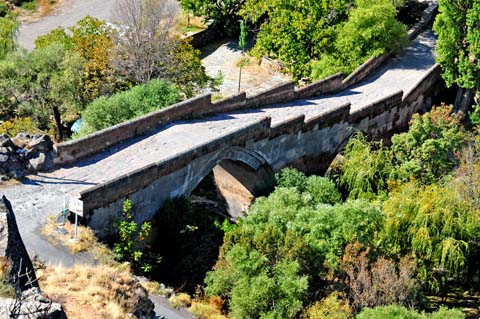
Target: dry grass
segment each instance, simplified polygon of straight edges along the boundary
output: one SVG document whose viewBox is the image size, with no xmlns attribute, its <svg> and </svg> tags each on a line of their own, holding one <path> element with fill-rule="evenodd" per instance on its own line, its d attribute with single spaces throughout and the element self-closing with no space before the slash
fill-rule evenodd
<svg viewBox="0 0 480 319">
<path fill-rule="evenodd" d="M 171 288 L 167 288 L 162 284 L 159 283 L 155 281 L 151 281 L 147 280 L 145 281 L 141 281 L 141 285 L 149 292 L 149 294 L 155 295 L 159 295 L 164 297 L 168 297 L 172 295 L 173 293 L 173 289 Z"/>
<path fill-rule="evenodd" d="M 226 315 L 223 315 L 221 310 L 223 306 L 224 302 L 220 297 L 211 297 L 207 300 L 196 300 L 192 301 L 191 305 L 187 310 L 198 319 L 227 319 Z"/>
<path fill-rule="evenodd" d="M 188 307 L 190 306 L 192 301 L 190 296 L 188 294 L 184 293 L 173 294 L 169 299 L 169 302 L 172 307 L 177 309 L 180 308 L 184 307 Z"/>
<path fill-rule="evenodd" d="M 1 258 L 0 256 L 0 297 L 14 297 L 15 293 L 14 286 L 10 283 L 9 278 L 9 274 L 11 270 L 11 264 L 7 257 L 2 256 Z"/>
<path fill-rule="evenodd" d="M 138 304 L 139 299 L 136 294 L 138 289 L 142 289 L 140 283 L 127 271 L 120 271 L 116 268 L 105 266 L 76 265 L 72 268 L 66 268 L 59 266 L 48 266 L 43 270 L 37 270 L 37 275 L 42 290 L 54 300 L 61 303 L 64 307 L 69 319 L 80 318 L 103 318 L 107 319 L 130 318 L 129 314 L 132 313 Z"/>
<path fill-rule="evenodd" d="M 48 222 L 42 230 L 42 234 L 46 236 L 49 241 L 54 245 L 60 244 L 65 246 L 73 253 L 78 253 L 83 251 L 87 251 L 93 249 L 98 243 L 97 239 L 93 230 L 87 227 L 79 225 L 77 229 L 78 233 L 76 242 L 71 240 L 74 238 L 75 230 L 75 226 L 67 221 L 62 227 L 56 224 L 54 216 L 50 216 Z M 65 233 L 60 232 L 63 230 Z"/>
</svg>

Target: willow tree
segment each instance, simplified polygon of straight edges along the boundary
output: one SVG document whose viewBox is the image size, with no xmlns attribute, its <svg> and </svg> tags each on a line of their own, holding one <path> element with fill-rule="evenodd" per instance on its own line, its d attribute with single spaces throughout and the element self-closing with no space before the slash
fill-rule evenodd
<svg viewBox="0 0 480 319">
<path fill-rule="evenodd" d="M 437 61 L 441 65 L 443 72 L 443 77 L 448 87 L 457 85 L 458 87 L 456 102 L 456 109 L 465 112 L 472 102 L 473 97 L 480 86 L 480 0 L 439 0 L 439 13 L 434 25 L 434 31 L 438 36 L 438 41 L 436 50 L 437 54 Z"/>
</svg>

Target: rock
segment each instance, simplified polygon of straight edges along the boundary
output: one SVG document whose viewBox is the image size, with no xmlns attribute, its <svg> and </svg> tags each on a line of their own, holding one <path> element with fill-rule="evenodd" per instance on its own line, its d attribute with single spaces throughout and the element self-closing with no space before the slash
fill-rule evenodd
<svg viewBox="0 0 480 319">
<path fill-rule="evenodd" d="M 57 303 L 53 303 L 39 288 L 32 288 L 25 291 L 19 296 L 14 299 L 5 299 L 0 304 L 0 314 L 1 318 L 8 318 L 31 319 L 35 318 L 40 319 L 68 319 L 61 305 Z"/>
<path fill-rule="evenodd" d="M 12 154 L 14 151 L 13 147 L 0 147 L 0 154 L 9 155 L 7 154 Z"/>
<path fill-rule="evenodd" d="M 8 155 L 0 154 L 0 166 L 6 164 L 8 161 L 9 157 Z"/>
<path fill-rule="evenodd" d="M 31 134 L 27 133 L 18 133 L 12 140 L 15 145 L 19 148 L 23 148 L 30 143 L 33 137 Z"/>
<path fill-rule="evenodd" d="M 1 134 L 0 137 L 0 147 L 9 147 L 14 148 L 15 146 L 14 144 L 8 135 L 4 134 Z"/>
<path fill-rule="evenodd" d="M 15 169 L 13 170 L 9 170 L 7 175 L 11 178 L 16 179 L 20 179 L 24 177 L 24 172 L 21 170 Z"/>
<path fill-rule="evenodd" d="M 44 153 L 37 153 L 37 156 L 28 160 L 27 168 L 31 171 L 37 172 L 41 170 L 42 170 L 43 167 L 46 159 L 46 157 Z"/>
<path fill-rule="evenodd" d="M 10 273 L 10 278 L 16 278 L 18 274 L 28 274 L 29 280 L 26 276 L 22 276 L 19 280 L 19 288 L 23 291 L 31 288 L 38 287 L 35 274 L 34 269 L 19 232 L 14 214 L 10 203 L 4 195 L 0 201 L 0 257 L 6 258 L 9 260 L 11 268 Z M 15 281 L 10 283 L 15 284 Z"/>
<path fill-rule="evenodd" d="M 53 143 L 51 139 L 48 135 L 35 135 L 33 140 L 26 145 L 25 148 L 31 150 L 29 149 L 37 150 L 41 152 L 48 152 L 53 150 Z"/>
</svg>

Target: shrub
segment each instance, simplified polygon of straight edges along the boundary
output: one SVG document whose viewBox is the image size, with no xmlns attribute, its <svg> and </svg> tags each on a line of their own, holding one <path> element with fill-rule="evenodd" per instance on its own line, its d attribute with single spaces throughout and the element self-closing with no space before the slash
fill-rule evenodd
<svg viewBox="0 0 480 319">
<path fill-rule="evenodd" d="M 346 282 L 349 292 L 349 296 L 352 301 L 352 306 L 357 310 L 367 307 L 371 307 L 383 305 L 394 304 L 407 305 L 412 306 L 416 301 L 418 286 L 416 281 L 413 276 L 415 271 L 415 267 L 413 261 L 403 257 L 398 264 L 391 260 L 381 257 L 374 262 L 368 258 L 369 249 L 362 251 L 362 246 L 358 244 L 353 244 L 346 247 L 341 266 L 347 277 Z"/>
<path fill-rule="evenodd" d="M 146 84 L 137 86 L 128 91 L 118 93 L 109 98 L 105 97 L 100 97 L 86 107 L 82 115 L 84 121 L 84 125 L 80 131 L 80 135 L 84 135 L 99 130 L 112 126 L 130 119 L 144 115 L 175 103 L 179 100 L 179 94 L 177 88 L 173 85 L 161 80 L 153 80 Z"/>
<path fill-rule="evenodd" d="M 21 132 L 27 132 L 31 133 L 38 134 L 42 133 L 42 131 L 38 129 L 36 124 L 34 123 L 32 119 L 28 117 L 22 118 L 16 118 L 6 121 L 2 122 L 0 125 L 0 134 L 6 134 L 12 137 L 16 135 Z M 49 132 L 52 133 L 54 132 Z"/>
<path fill-rule="evenodd" d="M 5 257 L 0 257 L 0 297 L 2 297 L 11 298 L 15 296 L 15 290 L 9 279 L 9 274 L 11 270 L 11 264 L 9 260 Z"/>
<path fill-rule="evenodd" d="M 334 292 L 327 297 L 318 302 L 314 303 L 313 305 L 306 309 L 302 316 L 302 319 L 347 319 L 352 318 L 352 311 L 347 301 L 343 301 L 338 298 L 338 293 Z"/>
<path fill-rule="evenodd" d="M 414 310 L 408 310 L 405 308 L 395 305 L 391 305 L 387 306 L 377 307 L 373 309 L 369 308 L 364 309 L 363 311 L 356 316 L 356 319 L 376 319 L 380 318 L 385 319 L 450 319 L 464 319 L 465 315 L 461 311 L 457 309 L 449 309 L 441 307 L 439 310 L 430 314 L 426 313 L 419 313 Z"/>
</svg>

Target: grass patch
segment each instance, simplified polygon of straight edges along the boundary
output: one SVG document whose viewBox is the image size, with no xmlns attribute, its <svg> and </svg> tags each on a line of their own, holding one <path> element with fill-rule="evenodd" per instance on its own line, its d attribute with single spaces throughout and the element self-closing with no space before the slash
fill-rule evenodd
<svg viewBox="0 0 480 319">
<path fill-rule="evenodd" d="M 214 296 L 204 300 L 196 300 L 192 301 L 191 305 L 188 310 L 193 316 L 199 319 L 227 319 L 227 317 L 222 314 L 222 309 L 225 302 L 219 297 Z"/>
<path fill-rule="evenodd" d="M 159 283 L 156 281 L 151 281 L 147 280 L 145 281 L 141 281 L 142 286 L 149 292 L 149 294 L 155 295 L 159 295 L 164 297 L 168 297 L 172 295 L 173 294 L 173 290 L 174 289 L 165 287 L 163 284 Z"/>
<path fill-rule="evenodd" d="M 191 298 L 188 294 L 184 293 L 173 294 L 169 299 L 169 302 L 172 307 L 176 309 L 190 306 L 192 301 Z"/>
<path fill-rule="evenodd" d="M 21 4 L 21 8 L 28 11 L 33 11 L 37 10 L 38 6 L 37 1 L 33 0 L 32 1 L 24 2 Z"/>
<path fill-rule="evenodd" d="M 7 257 L 0 257 L 0 297 L 11 298 L 15 297 L 15 290 L 9 279 L 9 274 L 11 270 L 11 264 Z"/>
<path fill-rule="evenodd" d="M 138 295 L 138 291 L 143 289 L 138 281 L 127 271 L 120 271 L 116 268 L 102 265 L 93 266 L 85 265 L 76 265 L 72 268 L 65 268 L 61 266 L 48 266 L 44 269 L 37 270 L 37 276 L 42 290 L 54 300 L 62 304 L 69 319 L 82 318 L 131 318 L 131 314 L 137 309 L 142 301 Z"/>
</svg>

